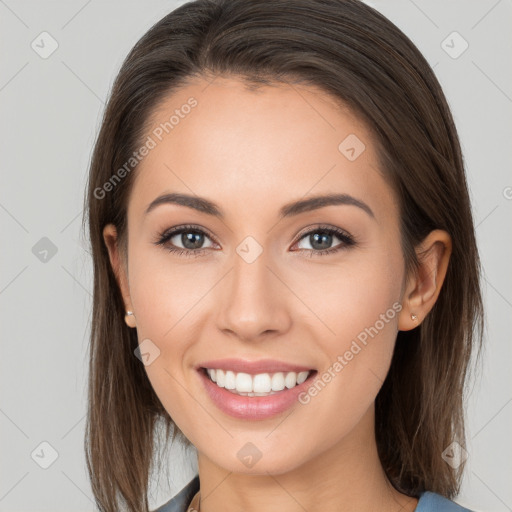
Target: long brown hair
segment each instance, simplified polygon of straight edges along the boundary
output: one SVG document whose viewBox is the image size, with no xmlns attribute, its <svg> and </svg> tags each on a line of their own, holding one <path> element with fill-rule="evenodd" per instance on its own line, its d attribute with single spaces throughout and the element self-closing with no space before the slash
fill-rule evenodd
<svg viewBox="0 0 512 512">
<path fill-rule="evenodd" d="M 406 35 L 376 10 L 357 0 L 198 0 L 184 4 L 160 20 L 138 41 L 123 63 L 113 86 L 91 160 L 86 203 L 94 276 L 94 296 L 91 328 L 87 426 L 84 447 L 93 492 L 100 511 L 119 511 L 119 500 L 132 512 L 148 511 L 148 484 L 157 451 L 156 435 L 163 433 L 165 442 L 178 440 L 191 445 L 161 405 L 134 350 L 138 347 L 136 331 L 124 325 L 124 305 L 102 236 L 103 226 L 114 223 L 126 258 L 126 205 L 137 167 L 115 174 L 142 144 L 149 117 L 158 103 L 196 76 L 236 76 L 252 85 L 283 82 L 315 85 L 353 110 L 365 123 L 375 137 L 381 168 L 398 195 L 401 220 L 401 244 L 408 273 L 418 268 L 415 248 L 433 228 L 446 230 L 452 238 L 452 253 L 445 281 L 435 306 L 417 329 L 398 333 L 391 369 L 376 399 L 376 436 L 380 460 L 389 479 L 398 490 L 412 497 L 427 489 L 451 498 L 458 493 L 463 465 L 454 470 L 440 455 L 454 440 L 465 446 L 464 410 L 467 379 L 476 347 L 481 352 L 484 322 L 480 283 L 480 264 L 459 138 L 447 101 L 429 64 Z"/>
</svg>

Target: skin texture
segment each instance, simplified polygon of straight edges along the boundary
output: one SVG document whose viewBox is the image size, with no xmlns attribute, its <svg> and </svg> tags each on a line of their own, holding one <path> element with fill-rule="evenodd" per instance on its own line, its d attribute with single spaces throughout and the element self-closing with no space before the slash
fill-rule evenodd
<svg viewBox="0 0 512 512">
<path fill-rule="evenodd" d="M 283 84 L 263 87 L 253 92 L 235 77 L 218 77 L 211 83 L 199 78 L 164 101 L 152 115 L 151 130 L 165 120 L 192 95 L 199 103 L 140 163 L 128 206 L 128 262 L 120 254 L 114 225 L 105 226 L 104 237 L 127 309 L 135 313 L 129 321 L 137 330 L 139 343 L 148 338 L 160 349 L 160 355 L 145 371 L 166 410 L 197 449 L 203 512 L 238 511 L 414 511 L 418 500 L 399 493 L 388 482 L 377 455 L 374 427 L 374 401 L 389 368 L 397 332 L 414 328 L 425 318 L 439 295 L 451 251 L 450 235 L 440 230 L 432 231 L 421 246 L 426 252 L 417 276 L 405 276 L 400 244 L 398 206 L 393 192 L 379 171 L 377 157 L 369 130 L 347 110 L 337 107 L 330 96 L 311 87 Z M 252 360 L 271 358 L 316 368 L 320 375 L 348 350 L 358 334 L 374 324 L 397 302 L 403 307 L 307 405 L 297 403 L 279 416 L 257 421 L 238 420 L 222 413 L 208 397 L 193 366 L 208 359 L 236 357 Z M 154 243 L 163 231 L 185 224 L 193 224 L 205 231 L 203 256 L 181 257 Z M 350 194 L 369 205 L 375 218 L 354 205 L 333 205 L 280 220 L 277 213 L 284 204 L 314 195 L 334 192 Z M 180 205 L 162 204 L 145 216 L 144 211 L 157 196 L 171 192 L 194 194 L 216 202 L 225 214 L 222 220 Z M 335 234 L 329 247 L 344 246 L 339 252 L 315 256 L 309 234 L 320 225 L 340 228 L 354 237 L 357 244 L 347 247 Z M 339 143 L 353 133 L 365 144 L 365 150 L 352 162 L 338 150 Z M 264 251 L 249 265 L 235 250 L 248 235 L 254 238 Z M 263 454 L 252 468 L 245 467 L 236 454 L 249 441 Z M 171 239 L 177 247 L 184 248 L 180 234 Z"/>
</svg>

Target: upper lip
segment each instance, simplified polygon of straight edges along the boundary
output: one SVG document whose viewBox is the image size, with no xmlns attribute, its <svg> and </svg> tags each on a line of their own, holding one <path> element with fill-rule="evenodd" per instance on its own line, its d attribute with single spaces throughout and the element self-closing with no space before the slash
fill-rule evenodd
<svg viewBox="0 0 512 512">
<path fill-rule="evenodd" d="M 312 368 L 301 365 L 275 360 L 269 359 L 265 359 L 254 361 L 230 358 L 224 359 L 212 360 L 199 363 L 196 367 L 198 369 L 204 368 L 211 369 L 221 369 L 226 371 L 230 370 L 236 372 L 241 372 L 253 375 L 264 373 L 289 372 L 299 372 L 312 370 Z"/>
</svg>

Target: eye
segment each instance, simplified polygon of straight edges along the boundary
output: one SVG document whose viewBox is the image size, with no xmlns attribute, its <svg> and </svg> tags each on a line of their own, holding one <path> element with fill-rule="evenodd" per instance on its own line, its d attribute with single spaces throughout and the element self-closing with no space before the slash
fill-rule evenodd
<svg viewBox="0 0 512 512">
<path fill-rule="evenodd" d="M 355 240 L 353 236 L 339 228 L 324 226 L 319 226 L 314 229 L 309 231 L 302 235 L 298 243 L 304 239 L 309 243 L 310 247 L 299 247 L 300 250 L 306 250 L 310 252 L 310 257 L 334 253 L 356 244 Z M 336 238 L 342 242 L 334 247 L 330 247 L 333 242 Z"/>
<path fill-rule="evenodd" d="M 162 246 L 170 252 L 186 256 L 199 256 L 204 254 L 212 245 L 204 247 L 205 239 L 211 238 L 204 230 L 196 226 L 190 225 L 186 225 L 168 230 L 160 234 L 154 244 Z"/>
<path fill-rule="evenodd" d="M 200 256 L 206 254 L 208 249 L 213 247 L 213 244 L 203 246 L 206 239 L 214 239 L 200 227 L 192 225 L 186 225 L 169 229 L 160 234 L 154 243 L 165 248 L 167 250 L 180 256 Z M 332 254 L 356 244 L 354 237 L 340 228 L 325 226 L 319 226 L 314 229 L 302 234 L 297 246 L 303 238 L 310 244 L 311 248 L 298 247 L 300 251 L 309 251 L 310 257 L 328 254 Z M 334 239 L 338 239 L 341 243 L 333 247 L 328 247 L 333 243 Z"/>
</svg>

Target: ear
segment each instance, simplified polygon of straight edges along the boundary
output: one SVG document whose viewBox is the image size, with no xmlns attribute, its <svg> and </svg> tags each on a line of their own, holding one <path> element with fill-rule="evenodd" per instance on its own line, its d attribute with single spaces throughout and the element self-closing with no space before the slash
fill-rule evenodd
<svg viewBox="0 0 512 512">
<path fill-rule="evenodd" d="M 103 230 L 103 238 L 109 254 L 110 262 L 122 295 L 125 306 L 125 310 L 133 312 L 128 281 L 128 276 L 125 259 L 121 253 L 121 249 L 119 245 L 116 227 L 112 224 L 107 224 Z M 135 319 L 134 315 L 128 315 L 124 317 L 126 322 L 129 327 L 135 327 Z"/>
<path fill-rule="evenodd" d="M 404 331 L 410 330 L 418 326 L 432 309 L 438 297 L 445 278 L 452 249 L 451 236 L 445 230 L 433 230 L 423 241 L 416 250 L 419 262 L 419 267 L 416 273 L 408 278 L 403 298 L 402 308 L 398 320 L 398 329 Z"/>
</svg>

